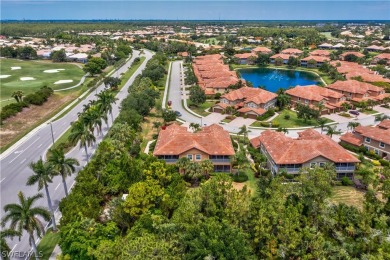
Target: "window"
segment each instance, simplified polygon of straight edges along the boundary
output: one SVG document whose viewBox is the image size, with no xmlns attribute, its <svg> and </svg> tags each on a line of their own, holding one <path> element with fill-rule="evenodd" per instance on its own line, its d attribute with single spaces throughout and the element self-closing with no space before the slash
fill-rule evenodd
<svg viewBox="0 0 390 260">
<path fill-rule="evenodd" d="M 364 146 L 367 152 L 368 150 L 369 152 L 369 147 L 368 146 Z"/>
<path fill-rule="evenodd" d="M 365 142 L 370 143 L 371 139 L 372 138 L 366 137 L 365 140 Z"/>
<path fill-rule="evenodd" d="M 309 102 L 309 100 L 305 100 L 305 104 L 308 104 Z"/>
<path fill-rule="evenodd" d="M 193 155 L 192 154 L 188 154 L 187 157 L 189 160 L 193 160 Z"/>
<path fill-rule="evenodd" d="M 298 97 L 298 101 L 302 100 L 300 99 L 302 98 Z"/>
<path fill-rule="evenodd" d="M 385 143 L 381 142 L 380 141 L 379 147 L 384 148 L 385 148 Z"/>
<path fill-rule="evenodd" d="M 376 155 L 379 155 L 379 150 L 375 149 L 374 151 Z"/>
<path fill-rule="evenodd" d="M 195 156 L 195 160 L 199 161 L 200 159 L 201 161 L 201 154 L 196 154 Z"/>
<path fill-rule="evenodd" d="M 319 165 L 320 167 L 324 167 L 325 166 L 325 162 L 320 162 Z"/>
<path fill-rule="evenodd" d="M 310 168 L 314 168 L 316 165 L 316 163 L 310 163 Z"/>
</svg>

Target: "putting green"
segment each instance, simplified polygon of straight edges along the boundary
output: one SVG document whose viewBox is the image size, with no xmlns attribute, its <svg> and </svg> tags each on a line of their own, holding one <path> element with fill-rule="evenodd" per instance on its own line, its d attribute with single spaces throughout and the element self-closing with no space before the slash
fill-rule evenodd
<svg viewBox="0 0 390 260">
<path fill-rule="evenodd" d="M 83 70 L 74 64 L 60 63 L 53 63 L 49 61 L 24 61 L 12 59 L 8 59 L 0 58 L 0 100 L 10 99 L 13 92 L 19 90 L 23 91 L 25 95 L 34 92 L 45 85 L 55 90 L 70 87 L 76 85 L 80 80 L 84 74 Z M 1 78 L 1 75 L 10 75 L 10 76 Z M 61 82 L 67 82 L 60 84 L 53 84 L 60 81 Z M 20 69 L 15 69 L 16 67 L 20 67 Z"/>
</svg>

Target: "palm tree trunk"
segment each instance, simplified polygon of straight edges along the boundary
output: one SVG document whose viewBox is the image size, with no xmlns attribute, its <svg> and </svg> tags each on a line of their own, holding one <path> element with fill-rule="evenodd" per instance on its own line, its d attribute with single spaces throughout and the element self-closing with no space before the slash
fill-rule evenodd
<svg viewBox="0 0 390 260">
<path fill-rule="evenodd" d="M 48 206 L 52 217 L 53 229 L 54 232 L 58 231 L 57 230 L 55 219 L 54 213 L 51 201 L 50 195 L 49 193 L 47 184 L 45 184 L 45 190 L 48 202 Z"/>
<path fill-rule="evenodd" d="M 35 241 L 34 236 L 31 232 L 30 237 L 30 242 L 33 248 L 34 253 L 35 257 L 35 259 L 39 260 L 39 256 L 40 256 L 38 253 L 37 247 Z"/>
<path fill-rule="evenodd" d="M 62 175 L 62 180 L 65 192 L 66 198 L 68 195 L 68 191 L 65 177 L 62 173 L 61 177 Z"/>
<path fill-rule="evenodd" d="M 110 111 L 110 112 L 112 123 L 113 125 L 113 119 L 114 121 L 112 111 Z"/>
<path fill-rule="evenodd" d="M 87 145 L 86 144 L 84 145 L 86 156 L 87 162 L 89 162 L 89 158 L 88 154 Z"/>
</svg>

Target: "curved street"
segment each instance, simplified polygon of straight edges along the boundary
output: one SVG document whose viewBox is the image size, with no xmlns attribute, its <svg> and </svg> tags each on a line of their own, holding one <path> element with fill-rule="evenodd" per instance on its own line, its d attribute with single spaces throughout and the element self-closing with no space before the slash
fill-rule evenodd
<svg viewBox="0 0 390 260">
<path fill-rule="evenodd" d="M 25 141 L 15 148 L 11 147 L 12 150 L 7 152 L 2 158 L 0 162 L 1 166 L 1 177 L 0 181 L 1 199 L 1 215 L 4 214 L 3 207 L 5 204 L 17 202 L 17 194 L 20 190 L 27 196 L 35 195 L 38 191 L 36 186 L 26 186 L 27 179 L 32 173 L 29 164 L 44 156 L 52 144 L 52 138 L 50 124 L 46 124 L 38 130 L 29 134 Z M 52 122 L 54 138 L 57 139 L 70 127 L 70 123 L 78 119 L 78 112 L 82 112 L 83 106 L 91 101 L 96 99 L 95 94 L 101 91 L 106 87 L 102 83 L 96 90 L 90 93 L 80 102 L 65 115 L 61 118 Z M 155 54 L 145 49 L 143 54 L 146 58 L 140 66 L 125 84 L 116 96 L 118 99 L 112 110 L 114 120 L 118 116 L 121 102 L 128 94 L 128 88 L 133 82 L 136 76 L 141 73 L 149 59 Z M 49 186 L 49 190 L 54 209 L 57 209 L 56 218 L 59 217 L 58 206 L 60 201 L 65 195 L 60 176 L 53 178 L 53 183 Z M 30 248 L 27 235 L 24 234 L 20 242 L 16 237 L 9 244 L 14 252 L 28 252 Z M 78 159 L 81 165 L 78 169 L 79 171 L 86 163 L 85 151 L 77 146 L 66 155 Z M 112 75 L 119 75 L 127 71 L 135 58 L 141 56 L 140 51 L 133 50 L 133 54 L 130 60 Z M 104 123 L 103 131 L 103 135 L 95 133 L 96 143 L 88 150 L 91 155 L 109 130 Z M 74 183 L 76 173 L 66 179 L 68 188 L 71 189 Z M 38 201 L 37 206 L 47 207 L 47 199 L 44 197 Z M 112 125 L 111 119 L 108 125 Z"/>
</svg>

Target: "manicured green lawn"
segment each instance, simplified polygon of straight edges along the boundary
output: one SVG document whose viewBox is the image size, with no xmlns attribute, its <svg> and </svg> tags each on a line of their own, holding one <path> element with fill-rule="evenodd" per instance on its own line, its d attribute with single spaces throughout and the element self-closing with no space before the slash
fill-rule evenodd
<svg viewBox="0 0 390 260">
<path fill-rule="evenodd" d="M 366 110 L 358 110 L 361 112 L 365 114 L 373 114 L 380 113 L 378 111 L 374 110 L 370 110 L 364 109 Z"/>
<path fill-rule="evenodd" d="M 54 89 L 55 90 L 70 87 L 76 85 L 80 80 L 84 74 L 83 70 L 74 64 L 60 63 L 54 63 L 46 61 L 24 61 L 12 59 L 0 59 L 0 75 L 10 75 L 9 77 L 1 79 L 1 89 L 0 100 L 6 99 L 10 98 L 13 92 L 17 90 L 23 91 L 25 95 L 33 92 L 45 85 Z M 54 73 L 45 73 L 44 70 L 53 70 L 55 69 L 65 69 Z M 67 83 L 53 84 L 60 80 L 72 80 L 72 82 Z M 35 79 L 22 81 L 21 77 L 30 77 Z M 12 70 L 11 67 L 20 67 L 20 69 Z"/>
<path fill-rule="evenodd" d="M 54 233 L 50 230 L 49 230 L 42 239 L 37 247 L 38 251 L 38 252 L 42 252 L 43 256 L 42 254 L 41 260 L 49 259 L 56 245 L 59 243 L 60 239 L 60 232 Z M 33 256 L 32 259 L 35 259 Z"/>
<path fill-rule="evenodd" d="M 130 69 L 126 71 L 127 72 L 123 74 L 121 78 L 121 83 L 119 87 L 119 89 L 122 89 L 125 84 L 130 78 L 134 73 L 140 66 L 146 58 L 147 57 L 142 56 L 137 64 L 132 65 Z"/>
<path fill-rule="evenodd" d="M 306 122 L 305 123 L 303 119 L 298 118 L 296 112 L 289 110 L 283 110 L 276 118 L 272 120 L 272 122 L 277 123 L 283 128 L 295 128 L 300 127 L 313 126 L 317 125 L 317 121 L 313 119 Z M 261 126 L 260 122 L 256 122 L 251 126 Z M 326 123 L 330 123 L 334 121 L 331 120 L 326 118 Z M 291 116 L 288 120 L 284 118 L 286 114 L 287 115 Z"/>
<path fill-rule="evenodd" d="M 215 104 L 215 102 L 211 101 L 207 101 L 204 103 L 198 106 L 194 105 L 189 99 L 188 102 L 188 106 L 191 110 L 200 115 L 205 116 L 209 115 L 211 113 L 204 111 L 209 108 Z"/>
</svg>

